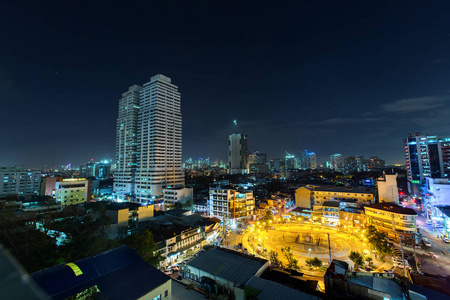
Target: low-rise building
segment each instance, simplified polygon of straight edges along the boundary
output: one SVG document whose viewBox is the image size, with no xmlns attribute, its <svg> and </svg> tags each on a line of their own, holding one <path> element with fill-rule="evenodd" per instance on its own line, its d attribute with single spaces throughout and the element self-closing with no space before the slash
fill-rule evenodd
<svg viewBox="0 0 450 300">
<path fill-rule="evenodd" d="M 339 212 L 340 202 L 338 201 L 325 201 L 320 205 L 314 205 L 313 218 L 314 221 L 320 222 L 326 225 L 336 226 L 338 224 L 339 220 Z"/>
<path fill-rule="evenodd" d="M 175 186 L 171 187 L 167 187 L 163 189 L 163 197 L 164 205 L 165 209 L 170 209 L 174 207 L 176 203 L 186 204 L 189 201 L 191 201 L 191 206 L 193 203 L 193 190 L 194 189 L 181 186 Z"/>
<path fill-rule="evenodd" d="M 154 209 L 153 205 L 142 206 L 138 203 L 124 202 L 125 203 L 109 202 L 105 202 L 106 216 L 111 218 L 111 224 L 107 230 L 107 235 L 111 238 L 123 237 L 137 232 L 139 222 L 146 221 L 150 219 L 154 216 Z"/>
<path fill-rule="evenodd" d="M 339 228 L 344 231 L 352 232 L 359 229 L 364 228 L 365 224 L 365 219 L 364 208 L 352 207 L 344 207 L 339 210 Z"/>
<path fill-rule="evenodd" d="M 68 178 L 61 181 L 56 182 L 54 196 L 58 202 L 60 202 L 63 206 L 68 205 L 72 205 L 91 201 L 90 200 L 90 181 L 83 178 Z"/>
<path fill-rule="evenodd" d="M 395 277 L 394 274 L 382 273 L 354 272 L 350 272 L 348 264 L 345 262 L 337 260 L 333 260 L 326 272 L 324 276 L 325 292 L 330 299 L 377 299 L 382 300 L 387 299 L 398 300 L 409 299 L 408 289 L 404 287 L 403 282 Z M 427 299 L 422 296 L 422 297 L 414 299 Z"/>
<path fill-rule="evenodd" d="M 234 224 L 243 219 L 250 218 L 254 215 L 255 203 L 252 191 L 240 190 L 236 190 L 231 187 L 219 187 L 221 186 L 209 189 L 209 215 L 216 217 L 230 224 Z"/>
<path fill-rule="evenodd" d="M 390 237 L 394 239 L 399 239 L 400 237 L 414 237 L 417 231 L 416 220 L 417 213 L 413 209 L 407 208 L 391 203 L 378 203 L 370 205 L 364 207 L 366 218 L 366 224 L 375 226 L 379 230 L 385 232 Z"/>
<path fill-rule="evenodd" d="M 323 202 L 332 200 L 343 201 L 354 201 L 360 204 L 364 205 L 368 205 L 374 203 L 375 190 L 371 188 L 361 187 L 344 187 L 328 186 L 323 187 L 314 187 L 313 192 L 314 201 L 315 205 L 321 205 Z"/>
<path fill-rule="evenodd" d="M 71 263 L 63 264 L 48 268 L 31 274 L 30 277 L 45 293 L 48 299 L 108 299 L 112 300 L 117 299 L 149 299 L 168 300 L 172 299 L 172 282 L 171 278 L 148 264 L 133 250 L 126 246 L 122 246 L 115 249 L 105 252 Z"/>
<path fill-rule="evenodd" d="M 215 248 L 208 251 L 201 252 L 195 257 L 188 261 L 182 273 L 183 277 L 198 284 L 201 289 L 209 293 L 228 295 L 237 300 L 246 299 L 245 289 L 245 285 L 253 276 L 260 277 L 263 272 L 269 267 L 269 261 L 264 259 L 258 258 L 238 252 L 222 248 Z"/>
</svg>

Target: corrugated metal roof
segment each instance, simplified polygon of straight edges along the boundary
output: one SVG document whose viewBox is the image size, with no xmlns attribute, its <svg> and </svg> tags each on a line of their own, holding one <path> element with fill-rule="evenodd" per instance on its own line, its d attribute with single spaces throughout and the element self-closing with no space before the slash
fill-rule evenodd
<svg viewBox="0 0 450 300">
<path fill-rule="evenodd" d="M 308 293 L 293 289 L 275 282 L 253 276 L 250 281 L 245 285 L 260 292 L 256 295 L 258 300 L 286 299 L 301 299 L 310 300 L 321 299 L 320 297 Z"/>
<path fill-rule="evenodd" d="M 230 250 L 221 248 L 216 248 L 208 251 L 199 253 L 197 256 L 187 263 L 187 265 L 211 274 L 239 285 L 244 284 L 264 266 L 268 262 L 267 260 L 254 257 Z"/>
<path fill-rule="evenodd" d="M 139 299 L 157 287 L 170 280 L 170 277 L 164 274 L 148 264 L 135 252 L 130 247 L 122 246 L 115 249 L 93 256 L 75 262 L 73 267 L 64 264 L 56 266 L 33 273 L 30 276 L 47 294 L 51 299 L 64 299 L 74 295 L 96 285 L 101 292 L 106 294 L 110 300 L 117 299 Z"/>
</svg>

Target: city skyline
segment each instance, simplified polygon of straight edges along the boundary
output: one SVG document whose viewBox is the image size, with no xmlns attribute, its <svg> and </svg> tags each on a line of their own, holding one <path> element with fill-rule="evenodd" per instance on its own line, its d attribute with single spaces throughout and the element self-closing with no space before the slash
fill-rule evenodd
<svg viewBox="0 0 450 300">
<path fill-rule="evenodd" d="M 104 7 L 97 3 L 56 3 L 48 8 L 33 4 L 8 3 L 9 14 L 1 21 L 3 26 L 10 29 L 4 37 L 8 47 L 1 49 L 0 89 L 2 93 L 0 165 L 22 165 L 33 168 L 45 165 L 82 164 L 92 159 L 115 158 L 115 124 L 117 117 L 117 104 L 123 91 L 136 82 L 147 82 L 153 74 L 165 74 L 177 83 L 183 96 L 183 161 L 190 157 L 207 156 L 227 160 L 227 137 L 235 132 L 245 134 L 249 137 L 248 148 L 266 153 L 269 158 L 283 157 L 284 151 L 298 155 L 302 149 L 310 149 L 316 153 L 318 162 L 328 159 L 331 154 L 378 156 L 390 163 L 405 163 L 402 140 L 409 132 L 446 136 L 445 128 L 450 125 L 447 84 L 450 40 L 446 27 L 446 4 L 436 5 L 414 4 L 404 1 L 386 4 L 363 4 L 335 3 L 330 1 L 326 6 L 313 3 L 300 3 L 275 5 L 227 4 L 146 3 L 126 7 L 114 4 Z"/>
</svg>

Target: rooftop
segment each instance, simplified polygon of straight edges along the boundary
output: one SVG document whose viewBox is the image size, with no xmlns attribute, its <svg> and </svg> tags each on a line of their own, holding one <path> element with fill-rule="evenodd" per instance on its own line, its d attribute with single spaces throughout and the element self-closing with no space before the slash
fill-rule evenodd
<svg viewBox="0 0 450 300">
<path fill-rule="evenodd" d="M 405 208 L 401 206 L 391 203 L 386 203 L 378 203 L 369 205 L 364 208 L 368 208 L 381 210 L 388 211 L 394 213 L 408 215 L 417 215 L 417 214 L 413 209 L 409 208 Z"/>
<path fill-rule="evenodd" d="M 258 300 L 284 299 L 306 299 L 304 300 L 313 299 L 321 299 L 320 297 L 285 286 L 275 282 L 254 276 L 252 276 L 250 280 L 246 285 L 246 289 L 251 288 L 256 295 Z"/>
<path fill-rule="evenodd" d="M 368 194 L 374 194 L 374 190 L 373 188 L 361 187 L 346 187 L 326 186 L 319 186 L 321 187 L 316 187 L 315 186 L 314 191 L 328 192 L 334 192 L 349 193 Z"/>
<path fill-rule="evenodd" d="M 215 248 L 205 252 L 201 252 L 195 257 L 187 263 L 188 266 L 196 268 L 202 271 L 232 282 L 239 285 L 247 283 L 249 279 L 259 271 L 268 261 L 264 259 L 258 258 L 234 251 L 222 248 Z"/>
<path fill-rule="evenodd" d="M 63 264 L 39 271 L 29 275 L 47 294 L 50 299 L 65 299 L 83 291 L 87 289 L 95 286 L 111 300 L 116 299 L 137 299 L 142 297 L 159 286 L 170 280 L 170 277 L 164 274 L 148 264 L 135 252 L 130 247 L 122 246 L 109 251 L 77 261 L 73 265 Z"/>
<path fill-rule="evenodd" d="M 324 201 L 322 205 L 322 206 L 331 207 L 338 207 L 340 206 L 340 202 L 338 201 Z"/>
</svg>

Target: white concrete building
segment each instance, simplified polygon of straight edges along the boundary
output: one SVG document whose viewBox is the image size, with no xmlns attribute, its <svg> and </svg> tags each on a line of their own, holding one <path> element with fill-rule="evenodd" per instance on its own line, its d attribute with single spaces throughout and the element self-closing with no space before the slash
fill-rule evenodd
<svg viewBox="0 0 450 300">
<path fill-rule="evenodd" d="M 136 197 L 138 201 L 144 203 L 148 202 L 152 203 L 155 196 L 163 196 L 163 187 L 168 186 L 184 185 L 184 175 L 181 158 L 182 152 L 182 118 L 180 104 L 180 94 L 177 86 L 173 85 L 170 78 L 159 74 L 152 77 L 150 81 L 144 85 L 140 95 L 140 107 L 138 121 L 137 154 Z"/>
<path fill-rule="evenodd" d="M 61 180 L 56 182 L 54 194 L 54 198 L 63 205 L 72 205 L 80 203 L 89 202 L 90 198 L 90 181 L 83 178 L 69 178 Z"/>
<path fill-rule="evenodd" d="M 30 171 L 24 170 L 19 167 L 0 167 L 0 196 L 17 194 L 18 195 L 39 195 L 40 191 L 41 171 Z"/>
<path fill-rule="evenodd" d="M 138 115 L 140 107 L 140 94 L 142 87 L 138 85 L 134 85 L 129 88 L 127 92 L 123 93 L 119 103 L 119 110 L 116 131 L 116 170 L 114 178 L 114 192 L 120 202 L 121 201 L 134 194 L 135 182 L 135 175 L 137 163 L 137 143 Z"/>
<path fill-rule="evenodd" d="M 379 202 L 386 202 L 393 203 L 398 205 L 399 203 L 399 197 L 397 183 L 397 174 L 393 175 L 389 175 L 383 174 L 382 177 L 378 178 L 377 181 L 378 194 Z"/>
<path fill-rule="evenodd" d="M 193 206 L 193 188 L 188 188 L 181 186 L 175 186 L 173 187 L 167 187 L 163 189 L 163 191 L 164 207 L 167 209 L 174 206 L 176 202 L 177 203 L 185 204 L 187 201 L 191 201 Z"/>
</svg>

